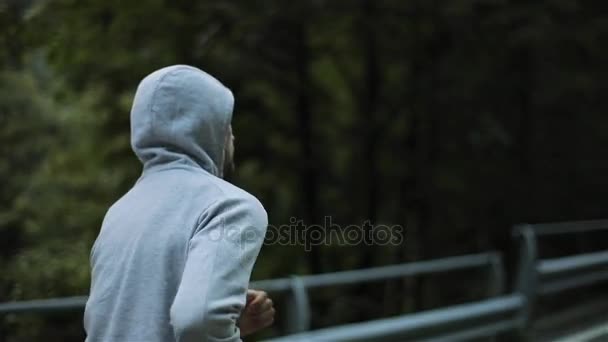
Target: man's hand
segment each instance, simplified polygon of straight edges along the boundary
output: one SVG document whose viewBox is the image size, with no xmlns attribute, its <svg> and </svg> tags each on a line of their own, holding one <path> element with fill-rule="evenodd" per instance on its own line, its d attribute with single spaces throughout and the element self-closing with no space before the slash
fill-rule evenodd
<svg viewBox="0 0 608 342">
<path fill-rule="evenodd" d="M 248 335 L 271 325 L 274 321 L 275 309 L 274 309 L 272 300 L 268 297 L 267 293 L 263 291 L 251 290 L 251 289 L 247 291 L 247 296 L 246 305 L 242 313 L 239 321 L 239 325 L 241 337 Z"/>
</svg>

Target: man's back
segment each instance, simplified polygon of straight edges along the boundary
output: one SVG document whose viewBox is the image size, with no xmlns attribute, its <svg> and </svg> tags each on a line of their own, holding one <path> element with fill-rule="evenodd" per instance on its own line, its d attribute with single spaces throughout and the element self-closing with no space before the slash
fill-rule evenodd
<svg viewBox="0 0 608 342">
<path fill-rule="evenodd" d="M 92 274 L 94 278 L 85 316 L 85 325 L 91 341 L 140 341 L 144 342 L 163 341 L 172 341 L 174 337 L 173 328 L 170 324 L 170 309 L 180 284 L 181 277 L 188 254 L 190 239 L 197 231 L 200 216 L 204 214 L 213 202 L 232 200 L 257 209 L 260 221 L 265 220 L 263 209 L 255 199 L 241 190 L 208 174 L 201 170 L 184 168 L 157 171 L 145 176 L 120 200 L 107 212 L 102 229 L 91 253 Z M 200 263 L 201 288 L 208 284 L 215 267 L 230 267 L 240 255 L 224 255 L 224 259 L 215 263 Z M 218 237 L 210 235 L 208 244 L 219 244 L 218 239 L 224 239 L 229 243 L 240 243 L 244 241 L 231 241 L 228 235 Z M 230 227 L 224 227 L 215 234 L 230 234 Z M 216 250 L 210 245 L 209 251 Z"/>
<path fill-rule="evenodd" d="M 217 177 L 219 161 L 209 156 L 218 155 L 218 151 L 210 151 L 216 142 L 204 142 L 210 137 L 192 138 L 191 126 L 201 125 L 200 118 L 188 112 L 199 108 L 198 99 L 177 99 L 179 103 L 171 103 L 165 94 L 190 89 L 181 79 L 200 76 L 188 67 L 173 67 L 143 81 L 138 90 L 145 98 L 136 98 L 132 115 L 132 145 L 144 164 L 144 172 L 134 187 L 109 209 L 91 253 L 92 283 L 84 319 L 88 342 L 214 341 L 239 341 L 239 332 L 234 323 L 243 307 L 250 274 L 263 240 L 267 222 L 266 214 L 261 204 L 251 195 Z"/>
</svg>

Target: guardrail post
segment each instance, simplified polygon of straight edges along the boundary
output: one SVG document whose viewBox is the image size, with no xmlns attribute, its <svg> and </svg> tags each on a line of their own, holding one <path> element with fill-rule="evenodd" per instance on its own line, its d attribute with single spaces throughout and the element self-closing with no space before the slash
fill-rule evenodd
<svg viewBox="0 0 608 342">
<path fill-rule="evenodd" d="M 487 278 L 488 276 L 488 296 L 493 297 L 498 296 L 504 293 L 504 269 L 501 254 L 494 252 L 489 255 L 489 264 Z M 494 342 L 497 341 L 497 337 L 495 336 L 488 339 L 488 341 Z"/>
<path fill-rule="evenodd" d="M 516 290 L 524 295 L 526 302 L 521 313 L 521 321 L 522 333 L 526 328 L 530 324 L 530 320 L 533 310 L 534 303 L 536 298 L 538 282 L 538 276 L 536 271 L 537 257 L 537 246 L 534 231 L 531 225 L 524 225 L 516 228 L 518 228 L 515 232 L 517 236 L 521 238 L 518 271 L 516 282 Z"/>
<path fill-rule="evenodd" d="M 504 280 L 505 278 L 504 273 L 504 269 L 501 255 L 497 253 L 493 253 L 490 257 L 489 281 L 488 294 L 491 296 L 496 296 L 500 295 L 504 293 Z"/>
<path fill-rule="evenodd" d="M 287 304 L 287 330 L 289 334 L 306 331 L 310 329 L 310 309 L 308 293 L 304 284 L 301 278 L 297 276 L 292 276 L 290 285 L 291 289 Z"/>
</svg>

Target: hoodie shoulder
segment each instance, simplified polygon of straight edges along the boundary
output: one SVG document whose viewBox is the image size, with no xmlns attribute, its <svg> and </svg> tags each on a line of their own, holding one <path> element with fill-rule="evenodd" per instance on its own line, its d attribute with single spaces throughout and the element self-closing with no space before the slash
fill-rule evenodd
<svg viewBox="0 0 608 342">
<path fill-rule="evenodd" d="M 223 193 L 219 196 L 223 199 L 228 200 L 238 200 L 249 204 L 254 207 L 257 207 L 266 213 L 264 208 L 260 201 L 253 195 L 242 189 L 220 178 L 213 176 L 209 176 L 211 182 Z"/>
<path fill-rule="evenodd" d="M 210 222 L 218 218 L 224 224 L 241 229 L 251 229 L 263 236 L 267 228 L 268 222 L 267 213 L 258 199 L 244 190 L 217 177 L 209 177 L 217 191 L 214 195 L 215 199 L 204 208 L 199 217 L 197 230 L 203 229 Z"/>
</svg>

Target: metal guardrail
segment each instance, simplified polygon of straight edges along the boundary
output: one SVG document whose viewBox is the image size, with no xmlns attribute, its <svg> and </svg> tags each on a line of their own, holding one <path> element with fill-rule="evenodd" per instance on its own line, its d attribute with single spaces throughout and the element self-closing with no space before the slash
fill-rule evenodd
<svg viewBox="0 0 608 342">
<path fill-rule="evenodd" d="M 0 303 L 0 314 L 23 313 L 46 313 L 81 310 L 84 309 L 85 304 L 88 297 L 86 296 L 76 296 L 74 297 L 60 298 L 46 299 L 23 301 Z"/>
<path fill-rule="evenodd" d="M 539 276 L 539 284 L 538 293 L 542 296 L 561 292 L 566 290 L 591 284 L 608 279 L 608 251 L 553 259 L 537 262 L 536 271 Z"/>
<path fill-rule="evenodd" d="M 470 303 L 464 304 L 391 318 L 345 325 L 296 334 L 270 340 L 266 342 L 330 341 L 335 342 L 346 341 L 350 342 L 365 341 L 451 341 L 468 340 L 474 338 L 493 336 L 499 333 L 517 329 L 521 324 L 518 318 L 518 313 L 524 305 L 525 299 L 522 295 L 513 294 Z"/>
<path fill-rule="evenodd" d="M 608 278 L 608 251 L 583 254 L 552 259 L 538 259 L 537 244 L 537 237 L 562 234 L 579 233 L 608 229 L 608 220 L 529 225 L 521 225 L 514 228 L 514 236 L 522 239 L 520 246 L 520 262 L 515 294 L 477 302 L 406 315 L 395 318 L 371 321 L 329 328 L 287 336 L 269 341 L 275 342 L 298 341 L 371 341 L 378 340 L 387 341 L 422 340 L 453 341 L 492 336 L 502 332 L 515 331 L 523 338 L 525 329 L 529 326 L 535 300 L 539 296 L 543 296 L 594 283 Z"/>
<path fill-rule="evenodd" d="M 299 276 L 304 286 L 311 289 L 320 287 L 355 284 L 419 275 L 431 274 L 443 272 L 489 266 L 502 268 L 502 261 L 499 252 L 489 252 L 485 253 L 473 254 L 423 261 L 386 266 L 313 275 Z M 294 278 L 287 278 L 275 279 L 255 282 L 256 286 L 263 288 L 268 291 L 288 291 L 291 289 L 290 284 Z"/>
<path fill-rule="evenodd" d="M 489 282 L 488 295 L 496 295 L 503 292 L 503 285 L 504 273 L 502 261 L 500 254 L 496 252 L 489 252 L 424 261 L 372 268 L 314 275 L 300 276 L 262 281 L 252 283 L 251 287 L 263 289 L 269 292 L 289 292 L 289 302 L 287 314 L 288 332 L 290 333 L 306 331 L 310 329 L 310 312 L 308 290 L 323 287 L 364 283 L 420 275 L 441 273 L 442 272 L 487 267 Z"/>
<path fill-rule="evenodd" d="M 495 252 L 468 255 L 373 268 L 314 275 L 301 276 L 252 282 L 251 287 L 277 293 L 286 293 L 288 297 L 287 319 L 289 336 L 281 337 L 270 341 L 369 341 L 373 340 L 392 341 L 414 340 L 437 341 L 454 341 L 491 336 L 508 331 L 523 332 L 530 323 L 536 299 L 540 296 L 545 296 L 608 279 L 608 251 L 589 253 L 550 259 L 538 259 L 537 237 L 561 234 L 581 233 L 608 229 L 608 220 L 515 226 L 513 233 L 520 241 L 520 260 L 514 294 L 504 295 L 504 274 L 501 256 Z M 410 314 L 396 317 L 309 331 L 311 314 L 308 291 L 321 287 L 355 284 L 480 267 L 488 267 L 488 294 L 493 297 L 484 300 Z M 6 303 L 0 303 L 0 314 L 34 312 L 40 313 L 83 309 L 87 296 Z"/>
<path fill-rule="evenodd" d="M 597 231 L 608 230 L 608 220 L 585 221 L 535 224 L 525 224 L 514 227 L 513 232 L 514 237 L 521 240 L 520 249 L 520 261 L 517 278 L 516 289 L 526 297 L 526 306 L 523 311 L 523 318 L 525 322 L 530 323 L 536 301 L 539 297 L 551 295 L 564 291 L 593 284 L 601 281 L 608 280 L 608 251 L 595 252 L 550 259 L 539 259 L 538 252 L 538 238 L 546 236 L 587 233 Z"/>
<path fill-rule="evenodd" d="M 500 254 L 496 252 L 490 252 L 423 261 L 357 270 L 353 270 L 331 273 L 256 281 L 250 284 L 250 288 L 261 289 L 273 293 L 288 293 L 288 302 L 286 316 L 288 334 L 310 330 L 311 311 L 309 301 L 308 290 L 322 287 L 355 284 L 399 278 L 418 275 L 433 274 L 442 272 L 487 267 L 489 282 L 488 295 L 496 295 L 501 293 L 504 276 L 502 260 Z M 53 299 L 3 303 L 0 304 L 0 314 L 34 312 L 42 313 L 46 312 L 76 310 L 83 309 L 86 302 L 87 296 Z"/>
<path fill-rule="evenodd" d="M 574 234 L 597 231 L 606 230 L 608 229 L 608 220 L 588 220 L 586 221 L 578 221 L 564 222 L 548 223 L 526 224 L 522 224 L 514 227 L 514 234 L 517 235 L 523 230 L 528 229 L 525 227 L 531 228 L 536 236 L 546 236 L 568 234 Z"/>
</svg>

